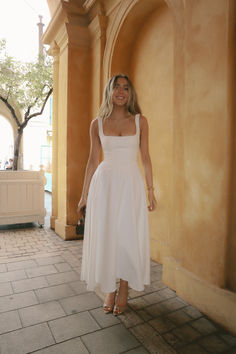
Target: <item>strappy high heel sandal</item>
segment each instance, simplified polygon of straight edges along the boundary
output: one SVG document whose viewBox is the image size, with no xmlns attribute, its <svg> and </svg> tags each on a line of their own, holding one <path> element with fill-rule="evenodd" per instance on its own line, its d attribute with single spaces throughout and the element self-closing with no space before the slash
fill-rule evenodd
<svg viewBox="0 0 236 354">
<path fill-rule="evenodd" d="M 114 307 L 113 310 L 113 315 L 116 316 L 120 315 L 124 313 L 127 307 L 128 295 L 128 290 L 127 288 L 126 300 L 126 304 L 124 305 L 118 305 L 116 302 Z M 119 298 L 119 295 L 118 296 Z"/>
<path fill-rule="evenodd" d="M 114 300 L 112 305 L 109 305 L 104 302 L 103 307 L 104 313 L 107 314 L 111 313 L 113 310 L 115 303 L 116 296 L 117 290 L 115 290 L 114 293 Z"/>
<path fill-rule="evenodd" d="M 113 311 L 113 315 L 116 316 L 123 314 L 125 312 L 127 305 L 123 306 L 121 306 L 115 305 Z"/>
</svg>

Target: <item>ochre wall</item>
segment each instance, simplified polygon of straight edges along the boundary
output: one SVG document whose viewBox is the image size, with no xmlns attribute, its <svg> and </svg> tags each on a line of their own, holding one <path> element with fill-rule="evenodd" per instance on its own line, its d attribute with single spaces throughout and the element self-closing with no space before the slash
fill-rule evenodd
<svg viewBox="0 0 236 354">
<path fill-rule="evenodd" d="M 228 111 L 231 116 L 231 139 L 230 139 L 232 143 L 231 168 L 230 184 L 228 192 L 229 196 L 229 205 L 230 213 L 228 222 L 229 228 L 228 228 L 227 251 L 226 286 L 236 292 L 236 246 L 236 140 L 235 136 L 236 128 L 236 102 L 235 98 L 236 86 L 236 71 L 235 67 L 236 59 L 235 32 L 236 34 L 236 2 L 232 0 L 229 3 L 229 26 L 228 43 L 229 47 L 228 70 L 228 75 L 229 81 L 227 90 L 229 95 L 228 102 Z"/>
<path fill-rule="evenodd" d="M 76 225 L 78 218 L 76 211 L 78 202 L 82 191 L 81 186 L 78 187 L 78 181 L 83 180 L 85 172 L 85 166 L 88 158 L 89 144 L 89 125 L 88 116 L 90 116 L 90 105 L 88 99 L 90 92 L 90 53 L 87 47 L 77 47 L 72 45 L 69 52 L 68 84 L 68 95 L 67 118 L 68 123 L 66 140 L 67 142 L 67 194 L 67 216 L 66 225 Z"/>
<path fill-rule="evenodd" d="M 151 258 L 162 262 L 163 255 L 169 254 L 170 230 L 169 226 L 170 222 L 171 208 L 171 184 L 173 172 L 172 169 L 172 150 L 173 146 L 172 135 L 173 107 L 173 26 L 171 13 L 166 5 L 153 12 L 148 18 L 140 29 L 139 34 L 134 45 L 130 67 L 130 73 L 139 98 L 139 102 L 143 113 L 147 118 L 149 123 L 149 144 L 153 168 L 154 184 L 156 193 L 158 200 L 158 207 L 156 213 L 149 213 L 150 226 L 151 254 Z"/>
<path fill-rule="evenodd" d="M 60 55 L 59 73 L 60 83 L 58 102 L 58 141 L 59 141 L 57 149 L 58 153 L 58 208 L 58 212 L 57 216 L 59 221 L 64 224 L 66 221 L 66 211 L 67 180 L 66 176 L 67 158 L 67 146 L 66 142 L 67 136 L 67 105 L 68 83 L 68 50 L 64 49 Z"/>
<path fill-rule="evenodd" d="M 227 109 L 227 59 L 228 55 L 227 42 L 228 9 L 222 1 L 199 0 L 186 2 L 185 15 L 185 25 L 184 44 L 184 65 L 182 75 L 184 79 L 184 97 L 177 104 L 184 106 L 182 117 L 177 117 L 183 130 L 179 132 L 177 126 L 174 133 L 176 141 L 182 148 L 175 160 L 179 167 L 178 176 L 174 176 L 176 182 L 173 189 L 179 189 L 181 194 L 174 193 L 176 209 L 175 214 L 179 221 L 171 244 L 172 254 L 181 264 L 185 268 L 203 279 L 221 287 L 225 285 L 225 249 L 227 233 L 228 199 L 228 190 L 230 163 L 229 141 L 230 133 L 230 119 Z M 180 83 L 176 82 L 176 87 Z"/>
</svg>

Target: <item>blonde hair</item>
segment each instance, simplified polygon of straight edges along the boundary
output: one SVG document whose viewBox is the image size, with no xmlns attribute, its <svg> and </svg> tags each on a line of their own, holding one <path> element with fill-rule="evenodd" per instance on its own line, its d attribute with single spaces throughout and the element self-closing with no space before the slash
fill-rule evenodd
<svg viewBox="0 0 236 354">
<path fill-rule="evenodd" d="M 105 119 L 109 117 L 112 112 L 113 108 L 112 96 L 116 83 L 119 78 L 123 78 L 127 80 L 128 84 L 129 95 L 129 99 L 127 105 L 127 111 L 133 115 L 140 113 L 141 113 L 141 109 L 140 109 L 135 91 L 131 81 L 126 75 L 122 74 L 119 74 L 112 77 L 111 77 L 106 86 L 103 93 L 103 100 L 101 106 L 99 110 L 99 117 L 103 118 Z"/>
</svg>

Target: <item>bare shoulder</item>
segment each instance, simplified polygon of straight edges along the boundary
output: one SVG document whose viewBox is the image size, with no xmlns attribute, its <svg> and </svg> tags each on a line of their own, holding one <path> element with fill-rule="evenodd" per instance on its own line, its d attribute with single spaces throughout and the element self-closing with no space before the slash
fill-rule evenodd
<svg viewBox="0 0 236 354">
<path fill-rule="evenodd" d="M 148 121 L 146 117 L 142 115 L 140 115 L 140 126 L 141 130 L 146 128 L 147 130 L 148 126 Z"/>
<path fill-rule="evenodd" d="M 90 130 L 91 132 L 96 134 L 97 132 L 98 134 L 98 118 L 96 118 L 92 120 L 90 126 Z"/>
</svg>

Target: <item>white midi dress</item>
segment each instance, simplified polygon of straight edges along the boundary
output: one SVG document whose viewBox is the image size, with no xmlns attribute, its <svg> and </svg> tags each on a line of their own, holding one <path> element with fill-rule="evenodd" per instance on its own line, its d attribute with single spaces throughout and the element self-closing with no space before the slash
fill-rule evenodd
<svg viewBox="0 0 236 354">
<path fill-rule="evenodd" d="M 145 285 L 150 284 L 150 259 L 148 213 L 145 189 L 143 179 L 137 162 L 140 140 L 140 115 L 135 115 L 136 134 L 128 136 L 106 136 L 103 132 L 102 118 L 98 117 L 99 134 L 102 146 L 104 158 L 96 170 L 91 180 L 87 200 L 81 274 L 81 279 L 86 281 L 88 290 L 94 290 L 97 286 L 104 292 L 113 292 L 116 288 L 117 279 L 122 279 L 128 281 L 130 287 L 138 291 L 142 291 Z"/>
</svg>

